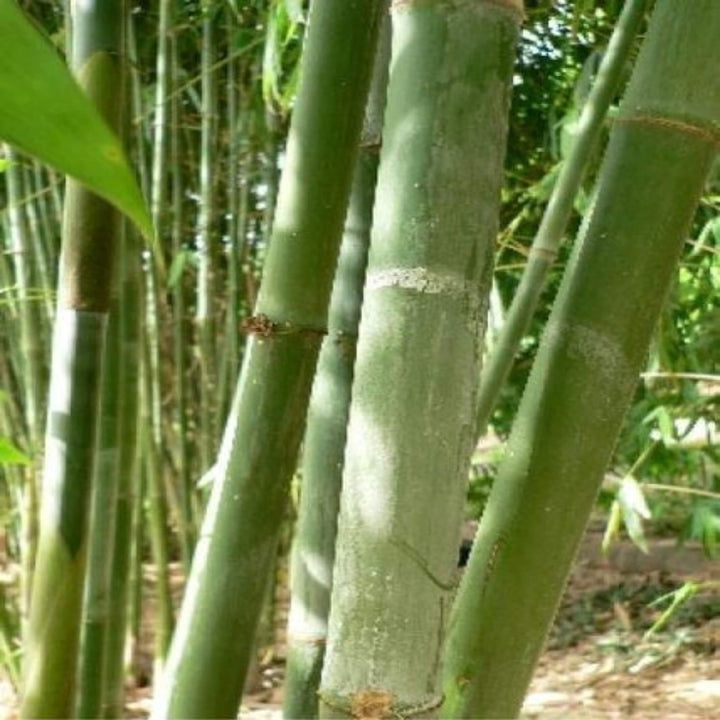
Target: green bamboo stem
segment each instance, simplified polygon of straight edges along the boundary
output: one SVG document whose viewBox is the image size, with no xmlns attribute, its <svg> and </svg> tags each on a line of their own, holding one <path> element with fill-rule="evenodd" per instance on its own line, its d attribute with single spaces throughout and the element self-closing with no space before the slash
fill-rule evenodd
<svg viewBox="0 0 720 720">
<path fill-rule="evenodd" d="M 720 139 L 720 95 L 713 91 L 720 71 L 720 4 L 707 0 L 685 3 L 659 0 L 610 140 L 595 197 L 556 300 L 509 441 L 508 452 L 485 509 L 467 571 L 456 602 L 446 653 L 443 717 L 506 718 L 517 715 L 561 593 L 648 350 L 652 335 Z"/>
<path fill-rule="evenodd" d="M 169 556 L 168 545 L 167 503 L 163 478 L 163 470 L 159 454 L 161 446 L 157 432 L 155 413 L 153 384 L 158 372 L 152 367 L 151 347 L 146 334 L 144 346 L 144 361 L 141 372 L 142 384 L 141 435 L 141 450 L 147 472 L 148 523 L 153 561 L 156 578 L 156 610 L 154 655 L 155 665 L 154 677 L 159 677 L 166 657 L 174 625 L 174 614 L 170 589 L 168 571 Z"/>
<path fill-rule="evenodd" d="M 45 456 L 41 526 L 33 590 L 21 714 L 22 718 L 67 717 L 72 712 L 85 564 L 89 508 L 96 453 L 96 429 L 98 425 L 102 365 L 118 216 L 111 206 L 69 180 L 66 196 L 58 303 L 54 333 Z M 122 48 L 124 11 L 121 0 L 97 2 L 89 1 L 74 6 L 73 66 L 80 81 L 111 125 L 118 129 L 122 110 Z"/>
<path fill-rule="evenodd" d="M 126 231 L 125 245 L 119 259 L 120 295 L 119 325 L 120 343 L 119 353 L 118 404 L 118 447 L 116 511 L 114 540 L 110 574 L 110 603 L 104 663 L 103 718 L 118 718 L 122 716 L 124 695 L 124 653 L 126 641 L 129 594 L 129 576 L 133 537 L 132 521 L 136 500 L 137 475 L 135 469 L 138 416 L 138 395 L 139 383 L 137 359 L 140 335 L 140 262 L 138 244 L 134 233 L 130 228 Z"/>
<path fill-rule="evenodd" d="M 239 369 L 240 353 L 240 304 L 241 290 L 240 231 L 242 219 L 240 215 L 240 188 L 243 181 L 240 177 L 240 128 L 238 108 L 238 69 L 239 61 L 230 61 L 227 66 L 226 87 L 226 119 L 228 132 L 227 163 L 227 197 L 228 233 L 229 238 L 227 263 L 228 269 L 227 307 L 222 360 L 219 373 L 216 415 L 216 426 L 221 427 L 227 415 L 231 393 L 228 388 L 235 381 Z M 230 47 L 235 34 L 234 11 L 228 10 L 226 17 L 226 31 L 228 43 Z"/>
<path fill-rule="evenodd" d="M 28 235 L 32 249 L 32 263 L 35 269 L 37 291 L 40 295 L 45 323 L 40 324 L 40 330 L 44 330 L 52 321 L 54 315 L 52 274 L 47 251 L 47 242 L 43 228 L 41 224 L 38 209 L 38 198 L 34 198 L 33 185 L 30 170 L 27 166 L 28 160 L 23 161 L 25 167 L 21 169 L 22 181 L 24 189 L 24 196 L 21 202 L 24 208 L 27 221 Z M 37 340 L 40 341 L 45 333 Z"/>
<path fill-rule="evenodd" d="M 528 261 L 501 330 L 481 374 L 478 401 L 476 433 L 478 438 L 484 435 L 504 384 L 507 379 L 520 343 L 527 331 L 545 285 L 545 281 L 555 259 L 571 217 L 575 198 L 586 174 L 588 165 L 599 140 L 608 109 L 617 92 L 649 0 L 626 0 L 625 4 L 600 65 L 594 84 L 581 113 L 574 142 L 569 155 L 563 165 L 529 252 Z"/>
<path fill-rule="evenodd" d="M 44 243 L 44 248 L 50 272 L 49 289 L 55 289 L 55 270 L 57 266 L 56 229 L 51 219 L 50 200 L 49 196 L 52 191 L 48 180 L 39 161 L 34 160 L 32 170 L 33 191 L 37 198 L 37 205 Z"/>
<path fill-rule="evenodd" d="M 180 536 L 184 569 L 188 574 L 196 537 L 196 532 L 193 508 L 193 492 L 188 451 L 189 438 L 187 428 L 186 346 L 185 287 L 181 276 L 172 289 L 173 319 L 173 347 L 175 382 L 175 421 L 177 428 L 177 455 L 178 483 L 181 509 L 180 514 Z M 183 240 L 183 222 L 184 214 L 182 169 L 180 155 L 179 113 L 177 96 L 173 95 L 171 102 L 170 158 L 171 166 L 172 220 L 171 232 L 173 257 L 177 257 L 184 251 Z M 171 69 L 172 87 L 178 87 L 177 65 L 177 42 L 174 34 L 171 41 Z"/>
<path fill-rule="evenodd" d="M 32 249 L 22 203 L 24 193 L 22 173 L 19 156 L 10 146 L 5 146 L 5 154 L 10 163 L 6 171 L 8 207 L 8 232 L 14 269 L 22 362 L 21 382 L 25 420 L 29 445 L 32 455 L 38 455 L 42 443 L 46 379 L 41 341 L 42 335 L 38 303 L 31 298 L 32 278 L 31 267 Z M 38 523 L 40 486 L 37 462 L 23 472 L 23 483 L 21 513 L 21 535 L 22 539 L 20 593 L 20 609 L 23 631 L 25 637 L 30 616 L 31 597 L 38 542 Z"/>
<path fill-rule="evenodd" d="M 345 226 L 329 309 L 328 332 L 321 347 L 308 410 L 301 471 L 302 483 L 300 504 L 291 560 L 291 601 L 289 621 L 285 690 L 283 712 L 285 718 L 314 718 L 318 711 L 318 691 L 325 649 L 345 443 L 363 288 L 372 221 L 378 163 L 381 144 L 390 51 L 390 20 L 386 16 L 378 48 Z"/>
<path fill-rule="evenodd" d="M 156 718 L 234 717 L 253 645 L 253 638 L 286 504 L 289 482 L 294 469 L 317 355 L 327 320 L 327 310 L 358 143 L 380 16 L 381 0 L 351 0 L 341 3 L 314 3 L 311 8 L 303 62 L 303 76 L 294 112 L 272 240 L 255 317 L 246 324 L 250 337 L 216 466 L 215 479 L 164 678 L 153 711 Z"/>
<path fill-rule="evenodd" d="M 120 344 L 119 301 L 117 284 L 115 281 L 105 349 L 98 454 L 90 515 L 90 527 L 88 545 L 88 563 L 84 591 L 77 682 L 75 718 L 98 718 L 102 716 L 104 689 L 104 668 L 111 599 L 111 568 L 114 546 L 119 470 L 119 460 Z"/>
<path fill-rule="evenodd" d="M 160 0 L 158 8 L 157 46 L 156 61 L 156 78 L 153 126 L 153 149 L 151 191 L 151 212 L 156 231 L 162 238 L 166 211 L 167 165 L 167 138 L 168 90 L 170 69 L 169 62 L 169 46 L 172 18 L 172 0 Z"/>
<path fill-rule="evenodd" d="M 453 588 L 468 468 L 474 440 L 475 392 L 493 265 L 513 69 L 523 4 L 484 2 L 396 3 L 393 7 L 393 51 L 371 247 L 365 287 L 347 439 L 327 647 L 320 692 L 320 716 L 365 717 L 371 705 L 374 717 L 429 717 L 441 704 L 439 661 Z"/>
<path fill-rule="evenodd" d="M 20 343 L 23 360 L 23 401 L 30 441 L 35 451 L 39 448 L 43 437 L 45 376 L 41 341 L 42 335 L 38 304 L 31 296 L 33 286 L 32 273 L 32 261 L 34 250 L 24 211 L 24 183 L 20 157 L 10 146 L 5 146 L 5 154 L 10 163 L 6 171 L 10 249 L 13 261 L 19 316 Z"/>
<path fill-rule="evenodd" d="M 198 336 L 200 396 L 199 442 L 201 472 L 207 471 L 213 463 L 213 455 L 216 447 L 214 413 L 217 392 L 215 326 L 213 320 L 216 264 L 213 243 L 213 216 L 215 203 L 213 175 L 214 169 L 214 140 L 216 108 L 215 76 L 211 69 L 215 51 L 214 14 L 211 1 L 206 0 L 203 5 L 201 62 L 202 86 L 200 158 L 199 172 L 198 241 L 199 263 L 197 277 L 196 325 Z"/>
</svg>

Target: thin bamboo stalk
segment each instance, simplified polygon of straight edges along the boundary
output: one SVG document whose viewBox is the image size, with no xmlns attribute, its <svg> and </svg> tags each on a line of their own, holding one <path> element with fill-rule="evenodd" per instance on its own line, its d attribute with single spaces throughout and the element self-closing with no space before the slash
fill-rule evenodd
<svg viewBox="0 0 720 720">
<path fill-rule="evenodd" d="M 575 198 L 584 178 L 593 152 L 597 145 L 608 109 L 618 89 L 649 0 L 627 0 L 604 55 L 593 86 L 581 113 L 574 142 L 569 155 L 563 165 L 529 252 L 528 260 L 502 328 L 481 374 L 477 414 L 477 437 L 484 435 L 522 338 L 526 334 L 571 217 Z"/>
<path fill-rule="evenodd" d="M 381 32 L 349 205 L 329 309 L 328 330 L 320 351 L 308 411 L 301 470 L 301 497 L 291 563 L 291 599 L 283 712 L 285 718 L 314 718 L 318 711 L 318 692 L 326 641 L 346 433 L 364 282 L 373 212 L 378 163 L 380 153 L 391 44 L 390 20 L 387 15 Z"/>
<path fill-rule="evenodd" d="M 124 653 L 126 642 L 130 584 L 129 577 L 133 543 L 133 515 L 136 503 L 138 479 L 136 471 L 139 378 L 137 357 L 140 337 L 140 261 L 138 244 L 134 233 L 129 227 L 125 234 L 125 246 L 121 254 L 119 275 L 121 280 L 119 321 L 120 349 L 118 389 L 118 459 L 117 502 L 113 548 L 110 576 L 110 605 L 104 663 L 103 718 L 122 718 L 124 691 Z"/>
<path fill-rule="evenodd" d="M 214 137 L 217 108 L 215 78 L 212 68 L 215 46 L 215 35 L 214 31 L 215 13 L 210 1 L 206 0 L 203 5 L 201 62 L 202 82 L 200 160 L 199 170 L 198 243 L 199 263 L 197 277 L 196 325 L 198 336 L 200 398 L 199 449 L 201 472 L 206 472 L 211 465 L 216 445 L 214 415 L 217 387 L 215 335 L 215 324 L 213 320 L 216 264 L 213 242 L 214 184 Z"/>
<path fill-rule="evenodd" d="M 212 491 L 165 674 L 153 711 L 156 718 L 230 717 L 236 713 L 263 598 L 285 508 L 290 478 L 294 469 L 317 355 L 327 320 L 327 310 L 365 105 L 382 4 L 379 0 L 352 0 L 340 3 L 314 3 L 311 7 L 303 63 L 303 79 L 296 102 L 273 235 L 255 316 L 246 325 L 251 334 L 218 459 Z"/>
<path fill-rule="evenodd" d="M 493 487 L 455 605 L 445 657 L 444 717 L 511 718 L 517 715 L 644 362 L 655 327 L 720 140 L 720 95 L 713 92 L 720 69 L 720 4 L 707 0 L 685 3 L 659 0 L 613 130 L 592 204 L 548 322 L 509 442 L 507 455 Z"/>
</svg>

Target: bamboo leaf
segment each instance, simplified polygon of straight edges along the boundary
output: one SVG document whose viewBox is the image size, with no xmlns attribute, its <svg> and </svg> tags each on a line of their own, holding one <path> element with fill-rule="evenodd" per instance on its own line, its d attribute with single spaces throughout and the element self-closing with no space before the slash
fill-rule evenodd
<svg viewBox="0 0 720 720">
<path fill-rule="evenodd" d="M 633 477 L 628 476 L 621 481 L 621 485 L 617 497 L 617 501 L 620 507 L 622 518 L 629 536 L 634 543 L 645 553 L 649 552 L 648 544 L 644 533 L 643 522 L 652 516 L 639 484 Z"/>
<path fill-rule="evenodd" d="M 174 288 L 181 278 L 189 258 L 189 253 L 183 250 L 176 255 L 171 265 L 168 276 L 168 288 Z"/>
<path fill-rule="evenodd" d="M 30 458 L 21 451 L 12 443 L 6 438 L 0 437 L 0 465 L 7 464 L 22 465 L 26 465 L 30 463 Z"/>
<path fill-rule="evenodd" d="M 0 98 L 0 138 L 78 180 L 129 216 L 148 240 L 153 239 L 152 223 L 141 194 L 120 143 L 75 81 L 50 42 L 37 31 L 13 0 L 0 0 Z"/>
<path fill-rule="evenodd" d="M 292 22 L 297 23 L 301 23 L 304 19 L 303 4 L 302 0 L 284 0 L 285 10 Z"/>
</svg>

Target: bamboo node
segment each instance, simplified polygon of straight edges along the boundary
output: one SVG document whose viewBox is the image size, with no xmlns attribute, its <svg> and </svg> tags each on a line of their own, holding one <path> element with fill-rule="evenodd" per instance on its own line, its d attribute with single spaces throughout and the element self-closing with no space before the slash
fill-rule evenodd
<svg viewBox="0 0 720 720">
<path fill-rule="evenodd" d="M 245 318 L 241 325 L 241 330 L 248 334 L 254 334 L 266 338 L 291 334 L 316 335 L 323 336 L 327 334 L 327 331 L 323 329 L 294 325 L 288 322 L 278 322 L 274 321 L 266 315 L 262 314 L 259 314 Z"/>
<path fill-rule="evenodd" d="M 417 705 L 397 707 L 393 705 L 394 696 L 387 691 L 372 689 L 351 694 L 349 703 L 343 698 L 320 691 L 318 695 L 322 703 L 329 708 L 351 716 L 357 720 L 404 720 L 426 714 L 440 707 L 446 698 L 443 694 Z"/>
<path fill-rule="evenodd" d="M 520 23 L 524 22 L 526 18 L 523 0 L 480 0 L 480 2 L 473 0 L 472 4 L 479 5 L 486 4 L 494 6 L 509 13 Z M 407 8 L 413 5 L 428 4 L 426 0 L 392 0 L 390 7 L 391 12 Z M 442 3 L 449 4 L 452 0 L 434 0 L 438 4 Z M 462 4 L 462 0 L 455 0 L 455 4 Z"/>
<path fill-rule="evenodd" d="M 546 259 L 551 262 L 555 260 L 558 254 L 558 250 L 537 246 L 531 246 L 528 252 L 528 258 L 535 256 Z"/>
<path fill-rule="evenodd" d="M 634 123 L 676 131 L 688 135 L 692 135 L 712 145 L 717 146 L 720 142 L 720 132 L 712 130 L 706 127 L 677 119 L 648 114 L 635 114 L 617 117 L 615 120 L 615 124 L 629 124 Z"/>
</svg>

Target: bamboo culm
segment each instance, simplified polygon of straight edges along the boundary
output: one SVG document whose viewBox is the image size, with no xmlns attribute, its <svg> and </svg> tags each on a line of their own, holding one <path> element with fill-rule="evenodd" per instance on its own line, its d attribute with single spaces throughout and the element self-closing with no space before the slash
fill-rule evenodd
<svg viewBox="0 0 720 720">
<path fill-rule="evenodd" d="M 453 611 L 445 657 L 443 717 L 510 718 L 518 713 L 644 361 L 654 329 L 720 139 L 720 95 L 713 92 L 720 69 L 720 5 L 712 0 L 689 3 L 658 0 L 637 64 L 613 129 L 594 196 L 544 334 L 508 445 L 508 451 L 490 495 Z"/>
<path fill-rule="evenodd" d="M 328 334 L 322 343 L 309 405 L 301 469 L 301 498 L 291 560 L 291 599 L 283 712 L 285 718 L 314 718 L 318 711 L 318 691 L 325 650 L 345 443 L 358 329 L 371 228 L 387 86 L 391 40 L 390 19 L 387 15 L 382 28 L 349 205 L 329 309 Z"/>
<path fill-rule="evenodd" d="M 67 717 L 72 714 L 79 639 L 91 491 L 95 467 L 103 354 L 119 217 L 112 207 L 74 182 L 67 182 L 58 302 L 55 322 L 45 449 L 45 462 L 40 535 L 33 590 L 21 713 L 22 718 Z M 122 0 L 91 1 L 73 4 L 73 67 L 81 85 L 85 87 L 111 126 L 120 131 L 123 100 L 123 41 L 124 11 Z"/>
<path fill-rule="evenodd" d="M 515 54 L 523 3 L 451 2 L 434 3 L 393 3 L 393 48 L 378 185 L 347 436 L 327 648 L 320 689 L 320 717 L 400 717 L 431 716 L 441 702 L 439 660 L 453 590 L 467 476 L 474 438 L 475 393 L 492 272 Z"/>
<path fill-rule="evenodd" d="M 327 324 L 327 311 L 367 95 L 381 12 L 381 0 L 346 0 L 342 3 L 312 3 L 303 57 L 302 77 L 293 115 L 270 248 L 254 317 L 245 324 L 250 335 L 216 466 L 212 490 L 165 673 L 154 708 L 154 718 L 223 718 L 235 715 L 253 644 L 253 638 L 275 553 L 300 440 L 320 342 Z"/>
</svg>

